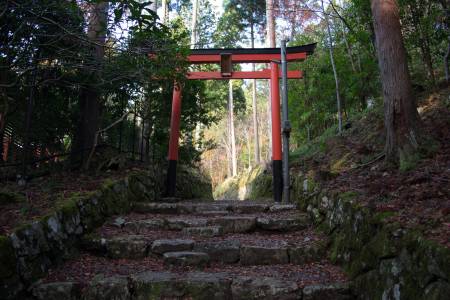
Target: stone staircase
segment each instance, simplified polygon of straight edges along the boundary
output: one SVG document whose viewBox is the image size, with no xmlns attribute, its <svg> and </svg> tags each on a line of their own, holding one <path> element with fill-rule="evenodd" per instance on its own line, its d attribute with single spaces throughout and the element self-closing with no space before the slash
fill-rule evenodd
<svg viewBox="0 0 450 300">
<path fill-rule="evenodd" d="M 173 198 L 167 198 L 157 203 L 135 203 L 133 212 L 126 216 L 116 216 L 92 234 L 84 237 L 80 246 L 82 250 L 79 256 L 50 271 L 49 276 L 32 288 L 33 298 L 38 299 L 217 299 L 353 299 L 347 280 L 341 270 L 326 260 L 327 240 L 312 229 L 308 216 L 298 211 L 295 206 L 251 201 L 219 201 L 213 202 L 183 201 Z"/>
</svg>

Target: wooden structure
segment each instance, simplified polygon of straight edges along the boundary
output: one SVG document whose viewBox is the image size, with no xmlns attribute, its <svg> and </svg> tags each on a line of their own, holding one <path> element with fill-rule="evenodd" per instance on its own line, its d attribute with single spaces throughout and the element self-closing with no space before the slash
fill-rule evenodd
<svg viewBox="0 0 450 300">
<path fill-rule="evenodd" d="M 280 48 L 252 48 L 250 49 L 193 49 L 188 57 L 188 61 L 192 64 L 219 64 L 221 68 L 221 72 L 191 72 L 186 75 L 189 80 L 218 80 L 241 79 L 270 79 L 271 99 L 272 143 L 273 179 L 273 194 L 276 202 L 280 202 L 282 197 L 282 152 L 281 133 L 279 79 L 281 76 L 278 65 L 281 59 L 281 52 Z M 178 157 L 178 152 L 180 132 L 180 126 L 182 91 L 181 86 L 175 82 L 172 101 L 172 110 L 170 126 L 170 136 L 168 156 L 169 161 L 166 185 L 166 196 L 173 197 L 176 191 L 176 173 Z M 287 48 L 286 57 L 287 61 L 301 61 L 314 52 L 316 44 L 307 45 Z M 233 64 L 238 64 L 241 63 L 265 63 L 270 64 L 270 69 L 266 69 L 259 71 L 233 71 Z M 302 78 L 302 71 L 288 71 L 288 79 L 298 79 Z"/>
</svg>

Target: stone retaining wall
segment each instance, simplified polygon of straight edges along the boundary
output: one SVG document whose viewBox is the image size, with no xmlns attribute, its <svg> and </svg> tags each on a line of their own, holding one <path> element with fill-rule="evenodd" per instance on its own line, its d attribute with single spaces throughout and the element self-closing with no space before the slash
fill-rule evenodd
<svg viewBox="0 0 450 300">
<path fill-rule="evenodd" d="M 123 214 L 129 211 L 133 202 L 138 201 L 152 201 L 161 195 L 162 183 L 161 176 L 155 176 L 145 172 L 137 172 L 129 175 L 126 179 L 115 182 L 107 181 L 99 191 L 84 196 L 67 199 L 50 214 L 35 221 L 17 228 L 10 236 L 0 236 L 0 299 L 12 299 L 21 298 L 29 286 L 38 279 L 44 277 L 51 266 L 57 265 L 64 260 L 77 253 L 82 235 L 90 232 L 97 227 L 103 224 L 108 217 L 117 214 Z M 194 176 L 184 168 L 180 168 L 180 173 L 178 177 L 181 183 L 180 188 L 177 192 L 181 198 L 212 198 L 211 187 L 202 176 Z"/>
<path fill-rule="evenodd" d="M 421 233 L 403 228 L 400 224 L 388 222 L 388 218 L 393 212 L 375 213 L 365 207 L 360 206 L 355 200 L 357 195 L 353 193 L 343 193 L 339 194 L 321 190 L 314 185 L 311 180 L 298 177 L 295 182 L 294 193 L 303 209 L 307 210 L 317 225 L 330 236 L 331 244 L 330 256 L 333 261 L 343 265 L 353 281 L 353 289 L 361 299 L 446 299 L 450 293 L 450 249 L 425 239 Z"/>
</svg>

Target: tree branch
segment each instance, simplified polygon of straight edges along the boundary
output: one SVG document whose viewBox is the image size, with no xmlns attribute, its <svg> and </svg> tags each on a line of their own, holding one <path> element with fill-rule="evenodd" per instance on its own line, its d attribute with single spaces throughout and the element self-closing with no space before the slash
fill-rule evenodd
<svg viewBox="0 0 450 300">
<path fill-rule="evenodd" d="M 95 136 L 93 146 L 90 152 L 88 159 L 87 159 L 83 168 L 84 170 L 88 170 L 94 153 L 98 143 L 98 136 L 102 133 L 107 131 L 116 125 L 123 121 L 126 116 L 132 112 L 130 111 L 126 112 L 121 116 L 121 117 L 111 124 L 105 128 L 97 131 Z"/>
</svg>

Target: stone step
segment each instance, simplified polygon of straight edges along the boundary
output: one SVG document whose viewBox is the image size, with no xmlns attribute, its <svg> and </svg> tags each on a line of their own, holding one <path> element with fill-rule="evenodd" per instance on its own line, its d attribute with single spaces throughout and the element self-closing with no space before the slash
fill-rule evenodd
<svg viewBox="0 0 450 300">
<path fill-rule="evenodd" d="M 36 299 L 43 300 L 70 299 L 74 300 L 139 299 L 181 299 L 208 300 L 213 299 L 218 300 L 259 299 L 280 299 L 327 300 L 331 299 L 338 300 L 346 300 L 355 299 L 352 294 L 348 283 L 335 283 L 300 286 L 297 282 L 273 277 L 238 275 L 222 272 L 213 273 L 203 272 L 191 272 L 181 273 L 163 271 L 159 272 L 150 271 L 126 276 L 116 276 L 92 279 L 84 289 L 79 282 L 55 282 L 38 284 L 32 289 L 32 293 Z"/>
<path fill-rule="evenodd" d="M 169 252 L 187 251 L 192 249 L 194 246 L 195 242 L 194 240 L 186 239 L 165 239 L 163 240 L 156 240 L 151 244 L 151 248 L 150 249 L 152 253 L 159 254 L 163 254 Z"/>
<path fill-rule="evenodd" d="M 179 252 L 170 252 L 164 253 L 163 257 L 164 265 L 169 266 L 185 267 L 192 266 L 198 268 L 203 268 L 209 265 L 210 260 L 209 255 L 203 252 L 187 251 L 181 251 Z"/>
<path fill-rule="evenodd" d="M 205 237 L 216 237 L 221 236 L 224 234 L 223 230 L 221 226 L 204 226 L 200 227 L 188 227 L 183 229 L 182 232 L 186 234 L 191 235 Z"/>
<path fill-rule="evenodd" d="M 290 231 L 294 231 L 298 230 L 305 229 L 310 223 L 309 217 L 305 215 L 300 215 L 296 217 L 285 217 L 281 218 L 275 217 L 256 217 L 256 226 L 262 230 L 273 231 L 279 231 L 283 232 Z"/>
<path fill-rule="evenodd" d="M 150 203 L 138 202 L 134 203 L 133 208 L 134 212 L 145 213 L 170 214 L 204 214 L 208 215 L 232 213 L 241 214 L 247 214 L 268 212 L 271 213 L 283 211 L 294 211 L 297 209 L 295 205 L 287 205 L 268 203 L 262 203 L 251 201 L 216 201 L 214 202 L 180 202 L 176 203 L 170 202 L 154 202 Z"/>
<path fill-rule="evenodd" d="M 292 242 L 288 240 L 281 240 L 271 241 L 263 238 L 255 239 L 251 242 L 244 240 L 235 239 L 217 240 L 202 240 L 196 241 L 192 239 L 151 239 L 151 237 L 145 236 L 131 235 L 133 236 L 125 236 L 108 238 L 94 237 L 84 237 L 82 245 L 85 249 L 113 259 L 124 258 L 138 259 L 150 256 L 163 256 L 164 262 L 166 259 L 165 254 L 170 253 L 191 251 L 204 253 L 208 255 L 209 260 L 225 264 L 229 264 L 238 263 L 242 265 L 299 264 L 300 265 L 320 260 L 325 256 L 327 244 L 323 241 L 307 241 L 300 244 Z M 199 229 L 194 227 L 189 229 Z"/>
<path fill-rule="evenodd" d="M 277 231 L 290 231 L 301 230 L 311 225 L 308 214 L 297 213 L 295 214 L 277 216 L 267 215 L 259 217 L 252 215 L 232 215 L 209 217 L 196 216 L 168 217 L 161 217 L 149 219 L 125 222 L 123 227 L 131 229 L 134 233 L 138 234 L 147 230 L 176 230 L 180 231 L 186 228 L 197 227 L 218 226 L 222 227 L 222 233 L 243 233 L 252 232 L 256 230 Z"/>
</svg>

